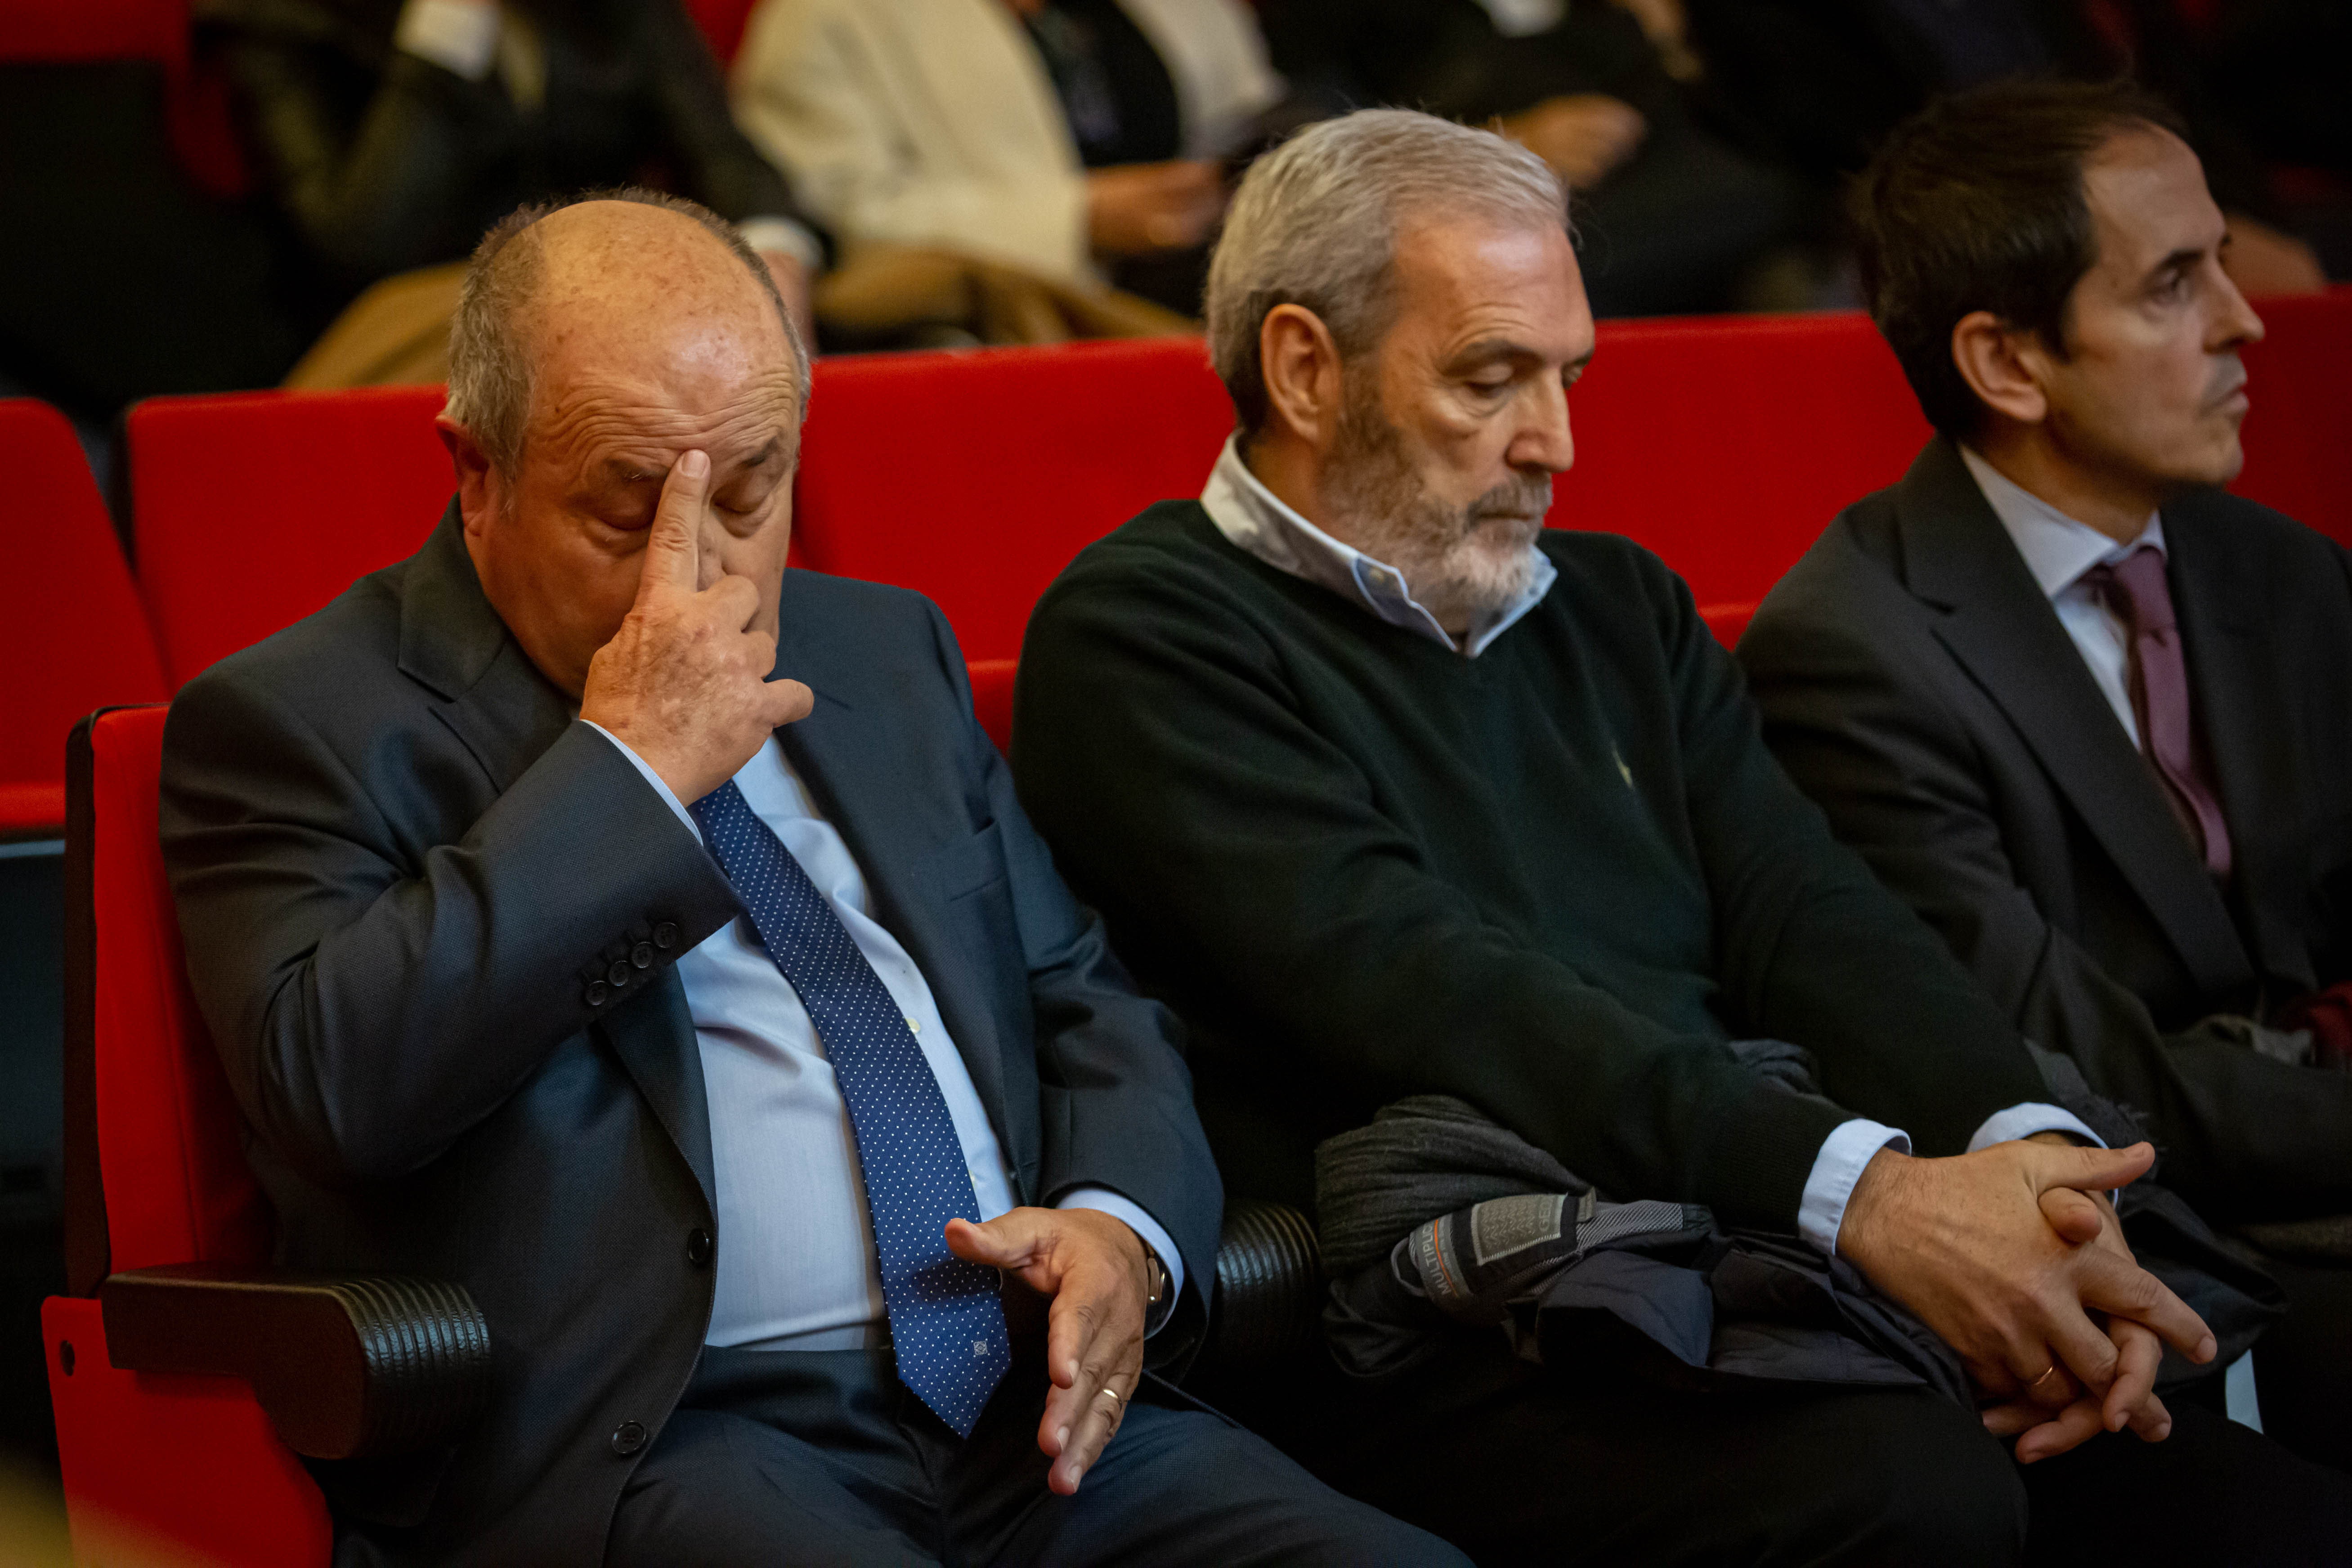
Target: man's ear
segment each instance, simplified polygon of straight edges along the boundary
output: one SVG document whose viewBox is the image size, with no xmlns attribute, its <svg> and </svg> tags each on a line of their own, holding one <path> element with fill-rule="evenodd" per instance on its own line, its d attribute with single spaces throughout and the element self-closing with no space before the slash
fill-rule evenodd
<svg viewBox="0 0 2352 1568">
<path fill-rule="evenodd" d="M 1953 328 L 1949 347 L 1957 369 L 1979 398 L 1995 413 L 2020 424 L 2035 425 L 2046 418 L 2050 407 L 2044 385 L 2055 358 L 2036 332 L 2010 326 L 1988 311 L 1979 310 L 1963 317 Z"/>
<path fill-rule="evenodd" d="M 472 432 L 445 414 L 435 418 L 436 430 L 453 460 L 461 514 L 468 535 L 478 536 L 504 502 L 503 489 L 506 481 Z"/>
<path fill-rule="evenodd" d="M 1327 449 L 1336 434 L 1343 395 L 1342 369 L 1338 349 L 1328 326 L 1312 311 L 1293 302 L 1276 306 L 1260 324 L 1260 354 L 1270 422 L 1318 453 Z"/>
</svg>

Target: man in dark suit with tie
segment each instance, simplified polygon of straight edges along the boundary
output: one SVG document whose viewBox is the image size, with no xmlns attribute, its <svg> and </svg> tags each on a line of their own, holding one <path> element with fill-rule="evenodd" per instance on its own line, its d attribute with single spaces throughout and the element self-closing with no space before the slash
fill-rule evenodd
<svg viewBox="0 0 2352 1568">
<path fill-rule="evenodd" d="M 730 226 L 690 205 L 637 193 L 511 217 L 477 252 L 456 324 L 446 438 L 459 496 L 421 552 L 188 686 L 167 730 L 162 824 L 195 990 L 241 1105 L 287 1262 L 457 1280 L 488 1320 L 497 1370 L 488 1414 L 454 1451 L 323 1469 L 344 1563 L 1459 1562 L 1444 1545 L 1349 1501 L 1144 1371 L 1196 1341 L 1213 1280 L 1221 1199 L 1168 1015 L 1134 994 L 1093 917 L 1064 889 L 974 717 L 954 640 L 935 607 L 904 591 L 785 572 L 792 477 L 809 368 L 767 272 Z"/>
<path fill-rule="evenodd" d="M 2177 1188 L 2270 1247 L 2292 1310 L 2253 1357 L 2266 1428 L 2314 1457 L 2352 1464 L 2340 1414 L 2352 1386 L 2352 1270 L 2341 1267 L 2352 1204 L 2352 554 L 2288 519 L 2218 489 L 2238 474 L 2248 400 L 2239 353 L 2263 327 L 2221 266 L 2227 229 L 2166 110 L 2125 89 L 2036 85 L 1988 89 L 1928 110 L 1889 141 L 1857 193 L 1865 280 L 1874 312 L 1938 432 L 1901 482 L 1849 508 L 1767 599 L 1739 648 L 1778 757 L 1879 873 L 1938 930 L 2031 1038 L 2074 1056 L 2095 1088 L 2144 1111 Z"/>
</svg>

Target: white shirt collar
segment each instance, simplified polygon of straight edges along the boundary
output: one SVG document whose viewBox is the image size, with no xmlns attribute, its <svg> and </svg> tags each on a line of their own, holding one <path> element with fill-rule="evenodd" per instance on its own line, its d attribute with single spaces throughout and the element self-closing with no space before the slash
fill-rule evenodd
<svg viewBox="0 0 2352 1568">
<path fill-rule="evenodd" d="M 1468 637 L 1458 645 L 1429 611 L 1413 598 L 1401 572 L 1328 535 L 1281 500 L 1253 474 L 1238 452 L 1238 437 L 1229 437 L 1199 499 L 1213 523 L 1231 543 L 1285 573 L 1326 588 L 1357 604 L 1386 623 L 1425 637 L 1467 658 L 1475 658 L 1543 598 L 1559 575 L 1549 558 L 1530 545 L 1537 563 L 1526 593 L 1509 607 L 1473 626 Z"/>
<path fill-rule="evenodd" d="M 2160 515 L 2152 512 L 2143 531 L 2128 544 L 2119 544 L 2108 536 L 2061 512 L 2004 476 L 1978 453 L 1964 445 L 1959 449 L 1962 459 L 2044 595 L 2053 600 L 2075 585 L 2086 572 L 2100 564 L 2119 562 L 2142 544 L 2166 551 Z"/>
</svg>

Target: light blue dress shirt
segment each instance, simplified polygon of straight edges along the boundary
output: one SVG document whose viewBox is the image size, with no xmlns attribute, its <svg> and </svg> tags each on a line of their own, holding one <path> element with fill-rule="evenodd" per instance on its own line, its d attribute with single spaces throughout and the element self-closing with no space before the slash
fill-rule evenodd
<svg viewBox="0 0 2352 1568">
<path fill-rule="evenodd" d="M 803 1004 L 746 921 L 733 921 L 679 959 L 677 968 L 696 1031 L 709 1113 L 718 1232 L 716 1294 L 706 1342 L 715 1346 L 790 1351 L 849 1349 L 882 1342 L 887 1313 L 852 1124 L 837 1081 Z M 747 802 L 812 878 L 904 1015 L 941 1089 L 984 1222 L 1014 1206 L 1011 1168 L 922 973 L 898 941 L 872 917 L 867 885 L 839 831 L 824 818 L 772 735 L 734 777 Z M 1059 1196 L 1055 1207 L 1097 1209 L 1126 1222 L 1160 1258 L 1173 1289 L 1181 1289 L 1183 1261 L 1166 1231 L 1137 1204 L 1104 1187 L 1077 1187 Z M 628 758 L 699 842 L 699 826 L 663 781 L 626 744 L 592 722 Z"/>
<path fill-rule="evenodd" d="M 2137 748 L 2141 743 L 2129 690 L 2130 630 L 2105 599 L 2081 579 L 2096 565 L 2117 563 L 2143 545 L 2167 551 L 2160 516 L 2152 512 L 2141 532 L 2129 544 L 2119 544 L 2106 535 L 2063 513 L 2009 479 L 1975 451 L 1962 446 L 1960 457 L 2080 653 L 2097 687 Z"/>
<path fill-rule="evenodd" d="M 1239 454 L 1237 439 L 1229 437 L 1199 500 L 1227 541 L 1277 569 L 1339 594 L 1389 624 L 1421 633 L 1473 658 L 1538 605 L 1557 579 L 1557 569 L 1537 550 L 1538 569 L 1523 596 L 1477 626 L 1459 646 L 1412 595 L 1402 574 L 1327 534 L 1279 499 L 1257 479 Z M 1907 1133 L 1864 1118 L 1853 1118 L 1832 1130 L 1819 1152 L 1801 1197 L 1799 1231 L 1823 1252 L 1832 1254 L 1851 1195 L 1870 1159 L 1884 1147 L 1911 1152 Z M 2047 1131 L 2063 1131 L 2103 1147 L 2103 1142 L 2075 1116 L 2057 1106 L 2028 1101 L 1990 1116 L 1972 1136 L 1969 1152 Z"/>
</svg>

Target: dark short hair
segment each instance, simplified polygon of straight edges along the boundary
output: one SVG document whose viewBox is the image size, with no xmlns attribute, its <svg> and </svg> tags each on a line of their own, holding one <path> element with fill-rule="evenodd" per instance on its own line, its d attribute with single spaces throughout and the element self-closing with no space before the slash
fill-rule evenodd
<svg viewBox="0 0 2352 1568">
<path fill-rule="evenodd" d="M 2161 100 L 2134 84 L 2019 79 L 1939 100 L 1895 129 L 1853 186 L 1851 206 L 1864 298 L 1933 426 L 1957 439 L 1973 434 L 1985 411 L 1951 356 L 1951 331 L 1963 317 L 1983 310 L 2013 328 L 2032 331 L 2062 355 L 2067 351 L 2069 306 L 2075 286 L 2096 262 L 2096 237 L 2084 190 L 2084 164 L 2116 132 L 2149 126 L 2186 136 L 2180 119 Z"/>
</svg>

